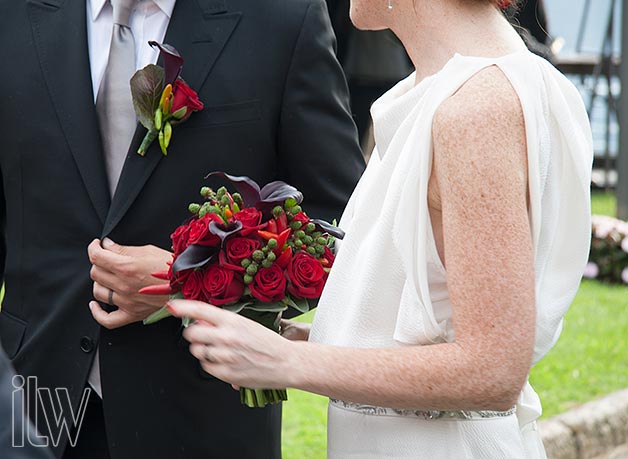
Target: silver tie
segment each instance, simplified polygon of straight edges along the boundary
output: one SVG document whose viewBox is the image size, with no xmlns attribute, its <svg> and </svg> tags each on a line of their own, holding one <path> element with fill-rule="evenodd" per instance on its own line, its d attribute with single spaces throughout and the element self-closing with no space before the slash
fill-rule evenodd
<svg viewBox="0 0 628 459">
<path fill-rule="evenodd" d="M 108 179 L 111 194 L 114 194 L 136 127 L 136 117 L 133 106 L 129 82 L 135 71 L 135 42 L 129 23 L 130 17 L 137 0 L 111 0 L 113 11 L 113 22 L 112 37 L 107 66 L 97 96 L 96 109 L 100 125 Z"/>
</svg>

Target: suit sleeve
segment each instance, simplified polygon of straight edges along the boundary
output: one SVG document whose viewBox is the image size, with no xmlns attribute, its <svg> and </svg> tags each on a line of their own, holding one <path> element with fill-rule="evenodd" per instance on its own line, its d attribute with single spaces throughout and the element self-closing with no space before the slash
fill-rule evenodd
<svg viewBox="0 0 628 459">
<path fill-rule="evenodd" d="M 335 56 L 335 40 L 325 3 L 317 0 L 307 6 L 300 32 L 294 48 L 284 90 L 279 132 L 279 153 L 280 175 L 284 180 L 300 189 L 304 195 L 304 208 L 312 218 L 339 219 L 348 200 L 364 169 L 364 162 L 358 141 L 358 134 L 350 112 L 348 90 L 342 69 Z"/>
</svg>

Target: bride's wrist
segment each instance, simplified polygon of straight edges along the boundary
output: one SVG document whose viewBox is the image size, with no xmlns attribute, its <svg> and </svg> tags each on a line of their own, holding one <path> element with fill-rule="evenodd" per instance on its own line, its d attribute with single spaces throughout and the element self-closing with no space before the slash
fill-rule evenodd
<svg viewBox="0 0 628 459">
<path fill-rule="evenodd" d="M 308 374 L 307 369 L 309 365 L 312 344 L 306 341 L 290 341 L 290 350 L 288 354 L 288 367 L 286 373 L 287 379 L 287 387 L 303 390 L 304 387 L 308 378 Z"/>
</svg>

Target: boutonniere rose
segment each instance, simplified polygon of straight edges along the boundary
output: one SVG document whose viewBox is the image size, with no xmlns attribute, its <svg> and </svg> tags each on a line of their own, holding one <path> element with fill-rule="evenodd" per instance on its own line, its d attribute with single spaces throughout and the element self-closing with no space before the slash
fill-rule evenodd
<svg viewBox="0 0 628 459">
<path fill-rule="evenodd" d="M 137 152 L 142 157 L 154 140 L 158 139 L 163 154 L 167 156 L 167 149 L 172 139 L 173 127 L 187 120 L 192 113 L 203 109 L 203 104 L 199 99 L 197 94 L 180 76 L 184 61 L 176 49 L 170 45 L 149 41 L 150 46 L 158 47 L 164 62 L 164 68 L 151 64 L 136 72 L 130 82 L 134 107 L 140 123 L 148 130 Z"/>
</svg>

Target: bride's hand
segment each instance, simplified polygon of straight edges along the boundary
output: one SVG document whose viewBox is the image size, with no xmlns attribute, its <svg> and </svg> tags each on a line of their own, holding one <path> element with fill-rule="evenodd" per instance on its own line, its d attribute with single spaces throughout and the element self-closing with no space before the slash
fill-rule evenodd
<svg viewBox="0 0 628 459">
<path fill-rule="evenodd" d="M 194 318 L 196 322 L 185 330 L 183 335 L 190 343 L 190 352 L 201 362 L 203 370 L 232 385 L 254 388 L 281 389 L 291 386 L 291 375 L 295 375 L 298 359 L 296 352 L 299 343 L 288 340 L 271 330 L 242 316 L 201 302 L 185 300 L 173 300 L 168 303 L 168 308 L 174 316 Z"/>
<path fill-rule="evenodd" d="M 290 320 L 286 319 L 282 319 L 280 323 L 281 331 L 281 336 L 289 340 L 294 341 L 308 341 L 311 327 L 310 324 L 297 322 Z"/>
</svg>

